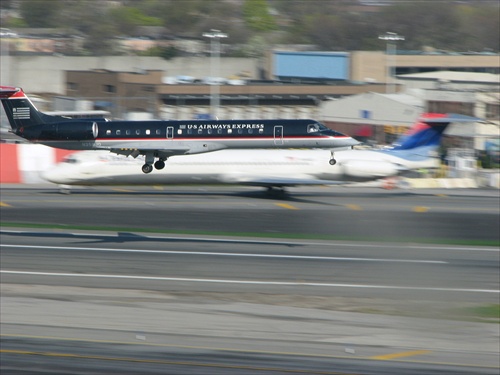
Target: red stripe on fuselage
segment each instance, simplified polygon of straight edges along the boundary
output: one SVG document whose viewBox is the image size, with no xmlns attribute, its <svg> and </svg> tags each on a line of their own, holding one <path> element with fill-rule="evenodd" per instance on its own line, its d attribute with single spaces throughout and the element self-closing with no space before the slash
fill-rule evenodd
<svg viewBox="0 0 500 375">
<path fill-rule="evenodd" d="M 345 136 L 316 136 L 312 137 L 298 136 L 292 136 L 276 137 L 270 136 L 268 137 L 219 137 L 215 138 L 209 137 L 203 138 L 199 137 L 195 138 L 180 137 L 168 138 L 164 137 L 158 138 L 96 138 L 95 141 L 172 141 L 176 140 L 181 141 L 228 141 L 249 140 L 258 141 L 260 140 L 301 139 L 309 140 L 314 139 L 347 139 L 351 137 Z"/>
</svg>

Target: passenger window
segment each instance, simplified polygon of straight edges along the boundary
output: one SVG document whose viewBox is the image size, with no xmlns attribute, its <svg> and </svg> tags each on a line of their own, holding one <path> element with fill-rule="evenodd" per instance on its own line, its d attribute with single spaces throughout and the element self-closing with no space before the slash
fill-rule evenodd
<svg viewBox="0 0 500 375">
<path fill-rule="evenodd" d="M 222 129 L 217 129 L 217 133 L 220 134 L 222 134 Z"/>
<path fill-rule="evenodd" d="M 262 129 L 259 129 L 259 134 L 263 134 L 264 133 L 264 129 L 260 128 Z"/>
<path fill-rule="evenodd" d="M 148 129 L 145 131 L 146 135 L 150 135 L 151 131 Z"/>
<path fill-rule="evenodd" d="M 116 135 L 121 135 L 121 130 L 116 130 Z"/>
<path fill-rule="evenodd" d="M 202 134 L 203 130 L 201 128 L 199 129 L 198 130 L 198 134 Z"/>
<path fill-rule="evenodd" d="M 111 130 L 107 129 L 109 130 L 106 130 L 106 135 L 111 135 Z"/>
<path fill-rule="evenodd" d="M 140 135 L 141 133 L 140 129 L 136 129 L 135 133 L 137 134 L 135 135 Z"/>
<path fill-rule="evenodd" d="M 228 134 L 232 134 L 232 129 L 228 129 Z"/>
<path fill-rule="evenodd" d="M 248 129 L 248 133 L 251 134 L 253 133 L 253 129 Z"/>
<path fill-rule="evenodd" d="M 161 133 L 160 129 L 156 129 L 156 135 L 160 135 Z"/>
<path fill-rule="evenodd" d="M 208 129 L 208 134 L 212 134 L 212 129 Z"/>
<path fill-rule="evenodd" d="M 131 131 L 130 130 L 126 130 L 126 135 L 130 135 L 131 133 Z"/>
<path fill-rule="evenodd" d="M 177 132 L 177 134 L 181 135 L 182 133 L 182 129 L 178 129 Z"/>
<path fill-rule="evenodd" d="M 191 135 L 192 133 L 192 129 L 188 129 L 187 132 L 187 134 Z"/>
<path fill-rule="evenodd" d="M 242 134 L 243 132 L 243 130 L 242 129 L 238 129 L 238 134 Z"/>
</svg>

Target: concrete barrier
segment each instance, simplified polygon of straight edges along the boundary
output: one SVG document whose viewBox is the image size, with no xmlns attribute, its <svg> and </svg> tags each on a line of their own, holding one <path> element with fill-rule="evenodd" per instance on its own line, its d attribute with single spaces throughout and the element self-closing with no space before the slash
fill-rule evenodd
<svg viewBox="0 0 500 375">
<path fill-rule="evenodd" d="M 48 169 L 57 163 L 63 160 L 64 157 L 76 151 L 57 149 L 41 145 L 31 144 L 16 144 L 0 143 L 0 183 L 35 183 L 46 182 L 41 178 L 40 173 Z"/>
</svg>

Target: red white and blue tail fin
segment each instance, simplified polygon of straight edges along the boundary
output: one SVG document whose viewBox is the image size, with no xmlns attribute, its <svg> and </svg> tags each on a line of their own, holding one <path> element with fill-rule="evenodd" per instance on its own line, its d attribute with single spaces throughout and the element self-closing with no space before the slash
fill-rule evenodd
<svg viewBox="0 0 500 375">
<path fill-rule="evenodd" d="M 444 131 L 450 123 L 463 122 L 468 122 L 472 123 L 481 120 L 478 118 L 456 114 L 425 113 L 420 116 L 418 121 L 403 135 L 394 142 L 392 146 L 392 150 L 409 150 L 418 148 L 431 146 L 436 148 L 440 145 Z"/>
<path fill-rule="evenodd" d="M 22 133 L 22 129 L 37 125 L 52 123 L 64 120 L 64 118 L 60 116 L 53 116 L 47 115 L 39 111 L 26 95 L 21 88 L 5 86 L 0 86 L 0 99 L 4 108 L 13 132 L 17 134 Z"/>
</svg>

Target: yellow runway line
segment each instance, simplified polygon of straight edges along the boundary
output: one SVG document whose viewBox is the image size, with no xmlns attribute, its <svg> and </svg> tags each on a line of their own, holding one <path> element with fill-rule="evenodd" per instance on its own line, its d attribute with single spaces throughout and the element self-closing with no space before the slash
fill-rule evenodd
<svg viewBox="0 0 500 375">
<path fill-rule="evenodd" d="M 361 211 L 362 209 L 359 205 L 353 204 L 347 204 L 346 207 L 352 210 Z"/>
<path fill-rule="evenodd" d="M 299 208 L 295 207 L 295 206 L 283 203 L 276 203 L 277 206 L 288 209 L 293 210 L 299 210 Z"/>
<path fill-rule="evenodd" d="M 413 209 L 414 212 L 421 213 L 427 212 L 429 209 L 428 207 L 420 206 L 415 206 Z"/>
<path fill-rule="evenodd" d="M 370 359 L 383 360 L 388 360 L 400 358 L 405 357 L 420 355 L 426 354 L 432 352 L 429 350 L 417 350 L 415 351 L 410 351 L 395 353 L 383 355 L 375 356 L 370 357 Z"/>
</svg>

